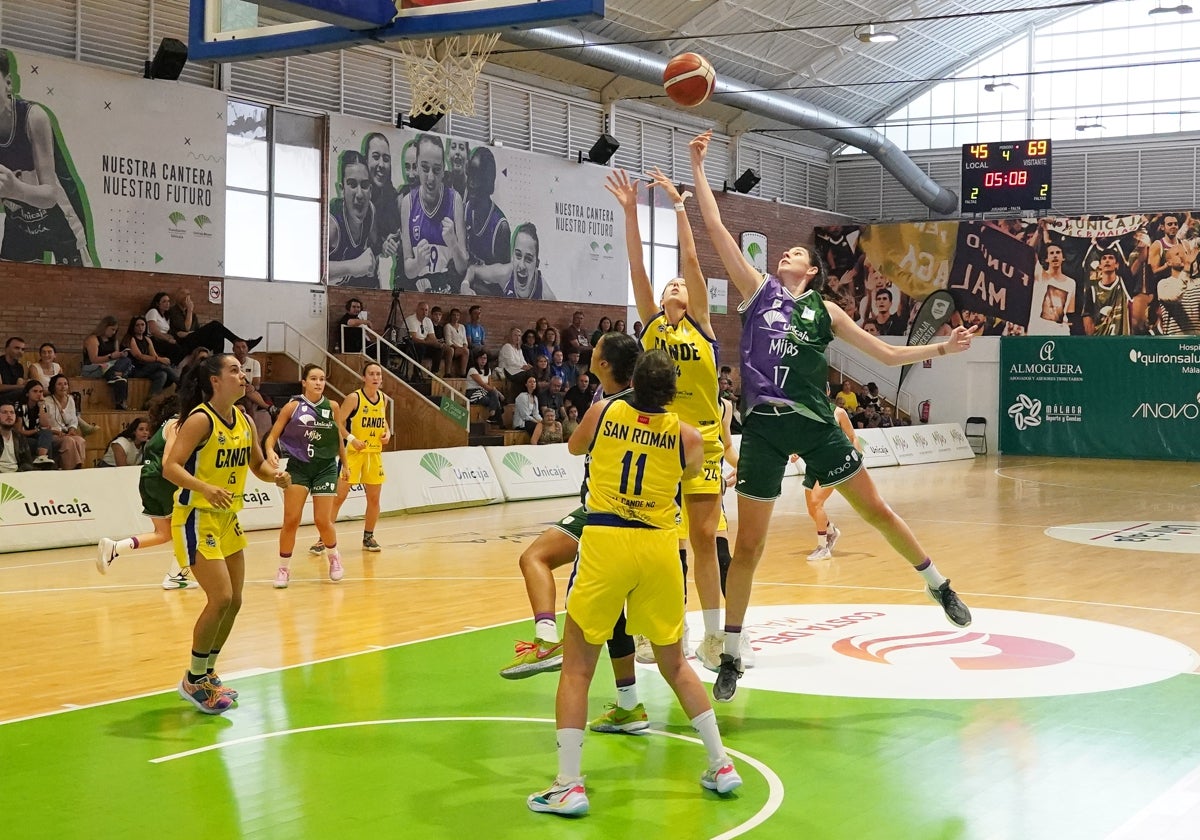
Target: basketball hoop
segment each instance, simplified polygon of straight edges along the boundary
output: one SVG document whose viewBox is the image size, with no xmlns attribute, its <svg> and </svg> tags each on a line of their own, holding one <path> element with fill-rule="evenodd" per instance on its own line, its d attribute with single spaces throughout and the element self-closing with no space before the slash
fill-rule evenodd
<svg viewBox="0 0 1200 840">
<path fill-rule="evenodd" d="M 393 43 L 404 65 L 412 95 L 410 115 L 456 113 L 467 116 L 475 115 L 474 90 L 481 70 L 500 37 L 499 32 L 459 36 L 451 36 L 439 41 L 435 39 L 415 39 L 398 41 Z"/>
</svg>

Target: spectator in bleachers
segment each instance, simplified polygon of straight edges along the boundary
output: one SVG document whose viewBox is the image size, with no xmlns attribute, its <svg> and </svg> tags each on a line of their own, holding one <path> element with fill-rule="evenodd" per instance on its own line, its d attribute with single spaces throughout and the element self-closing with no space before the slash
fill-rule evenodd
<svg viewBox="0 0 1200 840">
<path fill-rule="evenodd" d="M 129 423 L 109 444 L 98 465 L 104 467 L 137 466 L 144 462 L 144 447 L 150 436 L 149 421 L 144 417 L 138 417 Z"/>
<path fill-rule="evenodd" d="M 54 344 L 45 341 L 39 349 L 39 361 L 29 364 L 28 371 L 28 378 L 38 380 L 46 389 L 49 385 L 49 381 L 52 377 L 62 372 L 61 366 L 56 362 L 56 348 Z"/>
<path fill-rule="evenodd" d="M 539 395 L 539 404 L 543 410 L 547 407 L 553 408 L 556 417 L 565 417 L 565 394 L 562 381 L 559 377 L 552 377 L 549 386 Z"/>
<path fill-rule="evenodd" d="M 469 342 L 464 324 L 461 323 L 461 310 L 457 308 L 451 308 L 449 315 L 449 319 L 444 328 L 445 346 L 449 353 L 447 360 L 447 375 L 458 377 L 465 376 L 469 361 Z"/>
<path fill-rule="evenodd" d="M 617 319 L 613 325 L 612 331 L 623 335 L 627 333 L 625 320 Z"/>
<path fill-rule="evenodd" d="M 879 428 L 881 424 L 880 414 L 874 405 L 869 403 L 863 405 L 851 418 L 854 428 L 858 429 Z"/>
<path fill-rule="evenodd" d="M 84 464 L 86 445 L 84 438 L 84 428 L 95 429 L 90 426 L 85 426 L 78 414 L 75 403 L 70 391 L 70 381 L 65 375 L 59 374 L 51 379 L 50 393 L 44 401 L 48 426 L 53 434 L 53 447 L 61 468 L 67 470 L 79 469 Z"/>
<path fill-rule="evenodd" d="M 10 401 L 18 396 L 25 383 L 25 371 L 21 359 L 25 349 L 25 340 L 14 335 L 6 340 L 4 355 L 0 359 L 0 401 Z"/>
<path fill-rule="evenodd" d="M 15 406 L 18 422 L 17 430 L 26 441 L 34 456 L 34 466 L 48 468 L 54 466 L 54 461 L 49 455 L 53 446 L 53 436 L 48 426 L 44 403 L 46 390 L 40 381 L 30 378 L 25 383 L 21 400 Z"/>
<path fill-rule="evenodd" d="M 566 408 L 567 415 L 566 419 L 562 422 L 564 439 L 569 439 L 578 426 L 580 412 L 573 404 Z"/>
<path fill-rule="evenodd" d="M 872 404 L 877 412 L 881 407 L 882 402 L 879 393 L 877 384 L 874 382 L 868 382 L 866 386 L 866 392 L 859 397 L 859 401 L 861 408 Z"/>
<path fill-rule="evenodd" d="M 535 362 L 530 372 L 538 381 L 539 394 L 543 392 L 549 387 L 551 377 L 548 357 L 540 353 L 535 357 Z"/>
<path fill-rule="evenodd" d="M 580 363 L 578 351 L 568 351 L 563 366 L 564 368 L 563 381 L 572 383 L 576 381 L 580 373 L 587 371 Z"/>
<path fill-rule="evenodd" d="M 120 345 L 129 351 L 134 366 L 127 377 L 149 379 L 151 383 L 149 397 L 153 398 L 169 385 L 178 384 L 178 376 L 170 366 L 169 358 L 159 353 L 147 331 L 147 322 L 143 316 L 135 316 L 130 322 Z"/>
<path fill-rule="evenodd" d="M 525 361 L 531 367 L 535 364 L 538 353 L 538 339 L 536 331 L 531 328 L 525 330 L 522 334 L 520 348 Z"/>
<path fill-rule="evenodd" d="M 540 346 L 544 343 L 544 338 L 546 330 L 551 329 L 548 319 L 544 317 L 539 317 L 535 323 L 534 331 L 536 336 L 536 344 Z"/>
<path fill-rule="evenodd" d="M 16 431 L 17 421 L 15 406 L 10 403 L 0 404 L 0 473 L 8 473 L 34 470 L 33 459 L 25 438 Z"/>
<path fill-rule="evenodd" d="M 592 334 L 590 340 L 590 345 L 594 348 L 598 342 L 600 337 L 607 332 L 613 331 L 613 324 L 611 319 L 607 316 L 602 316 L 599 320 L 597 329 Z"/>
<path fill-rule="evenodd" d="M 542 409 L 541 421 L 537 423 L 531 435 L 531 444 L 542 444 L 561 443 L 565 440 L 562 423 L 553 408 L 547 406 Z"/>
<path fill-rule="evenodd" d="M 531 434 L 537 424 L 540 413 L 537 394 L 538 386 L 537 379 L 533 376 L 528 376 L 525 380 L 523 391 L 516 396 L 514 403 L 514 411 L 512 428 L 518 431 L 522 430 Z"/>
<path fill-rule="evenodd" d="M 468 321 L 465 326 L 468 341 L 472 347 L 482 347 L 486 348 L 486 330 L 481 322 L 481 307 L 477 304 L 472 304 L 468 310 Z"/>
<path fill-rule="evenodd" d="M 521 331 L 519 327 L 514 327 L 510 330 L 508 342 L 501 346 L 497 364 L 497 369 L 504 378 L 507 384 L 507 393 L 510 398 L 514 398 L 523 387 L 526 375 L 533 368 L 525 359 L 520 346 L 521 336 Z"/>
<path fill-rule="evenodd" d="M 582 414 L 590 407 L 594 390 L 591 386 L 589 374 L 581 373 L 577 375 L 576 384 L 566 391 L 564 398 L 564 407 L 574 406 Z"/>
<path fill-rule="evenodd" d="M 185 289 L 178 293 L 180 300 L 173 305 L 171 296 L 165 292 L 158 291 L 152 299 L 151 307 L 145 314 L 150 334 L 160 352 L 168 357 L 177 366 L 190 352 L 198 347 L 205 347 L 214 353 L 223 352 L 225 341 L 233 341 L 239 338 L 219 321 L 211 321 L 202 325 L 195 314 L 190 293 Z M 262 340 L 259 336 L 246 342 L 252 350 Z"/>
<path fill-rule="evenodd" d="M 429 308 L 426 302 L 422 301 L 417 304 L 416 310 L 406 317 L 406 325 L 418 353 L 418 362 L 426 362 L 430 370 L 436 374 L 438 370 L 438 366 L 443 357 L 443 348 L 441 343 L 437 340 L 432 320 L 429 316 Z"/>
<path fill-rule="evenodd" d="M 557 330 L 552 327 L 547 327 L 542 336 L 542 340 L 539 345 L 538 350 L 540 354 L 545 355 L 548 359 L 552 359 L 555 351 L 559 349 Z"/>
<path fill-rule="evenodd" d="M 848 413 L 852 415 L 858 410 L 859 404 L 857 393 L 853 389 L 852 383 L 848 380 L 844 380 L 840 392 L 836 395 L 842 398 L 842 406 Z"/>
<path fill-rule="evenodd" d="M 363 311 L 363 302 L 357 298 L 351 298 L 345 304 L 346 311 L 337 322 L 337 331 L 335 339 L 342 353 L 362 353 L 364 344 L 362 327 L 371 327 L 368 314 Z"/>
<path fill-rule="evenodd" d="M 430 317 L 434 330 L 434 335 L 437 339 L 441 349 L 442 369 L 444 376 L 451 376 L 451 362 L 453 358 L 452 349 L 446 344 L 445 327 L 443 312 L 440 306 L 435 305 L 430 310 Z"/>
<path fill-rule="evenodd" d="M 574 379 L 569 377 L 565 362 L 565 357 L 562 349 L 555 349 L 550 357 L 550 368 L 551 376 L 557 376 L 565 383 L 574 382 Z"/>
<path fill-rule="evenodd" d="M 719 390 L 718 398 L 728 401 L 736 406 L 738 398 L 733 389 L 733 385 L 732 378 L 728 375 L 721 375 L 718 380 Z"/>
<path fill-rule="evenodd" d="M 879 428 L 890 428 L 896 425 L 893 415 L 893 410 L 891 406 L 887 404 L 881 406 Z"/>
<path fill-rule="evenodd" d="M 562 338 L 562 348 L 565 352 L 574 350 L 579 352 L 581 362 L 585 365 L 589 363 L 592 349 L 588 336 L 583 326 L 584 313 L 580 310 L 576 310 L 573 314 L 571 324 L 564 330 Z"/>
<path fill-rule="evenodd" d="M 82 377 L 92 379 L 103 379 L 107 382 L 116 410 L 127 410 L 128 383 L 126 378 L 134 366 L 129 351 L 119 347 L 117 339 L 118 322 L 115 316 L 108 315 L 101 318 L 93 332 L 84 340 L 83 353 Z"/>
<path fill-rule="evenodd" d="M 254 425 L 260 441 L 270 432 L 274 418 L 271 411 L 272 406 L 259 391 L 262 380 L 262 368 L 260 363 L 249 355 L 248 343 L 240 339 L 233 343 L 233 354 L 238 360 L 246 380 L 245 396 L 237 403 L 244 411 Z"/>
<path fill-rule="evenodd" d="M 504 397 L 491 381 L 491 369 L 488 362 L 488 351 L 482 347 L 476 347 L 473 354 L 474 362 L 467 374 L 466 396 L 471 403 L 486 405 L 491 411 L 488 421 L 494 425 L 503 426 L 502 408 Z"/>
<path fill-rule="evenodd" d="M 182 360 L 178 366 L 178 375 L 181 380 L 192 367 L 208 358 L 212 355 L 210 350 L 205 347 L 196 347 Z"/>
</svg>

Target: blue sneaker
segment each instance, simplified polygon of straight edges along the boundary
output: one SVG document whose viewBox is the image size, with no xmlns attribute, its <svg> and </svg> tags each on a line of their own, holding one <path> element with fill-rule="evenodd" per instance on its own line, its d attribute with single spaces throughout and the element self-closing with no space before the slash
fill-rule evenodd
<svg viewBox="0 0 1200 840">
<path fill-rule="evenodd" d="M 582 816 L 588 813 L 589 804 L 583 780 L 579 779 L 562 785 L 557 781 L 544 791 L 528 796 L 527 803 L 529 809 L 536 812 L 557 814 L 564 816 Z"/>
</svg>

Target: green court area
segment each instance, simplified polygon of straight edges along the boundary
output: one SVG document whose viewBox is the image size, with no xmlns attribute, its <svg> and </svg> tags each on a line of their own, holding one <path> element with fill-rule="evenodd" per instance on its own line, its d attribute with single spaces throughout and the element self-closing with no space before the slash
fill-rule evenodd
<svg viewBox="0 0 1200 840">
<path fill-rule="evenodd" d="M 1200 705 L 1200 680 L 1189 674 L 1132 689 L 1050 698 L 955 701 L 853 699 L 741 688 L 732 703 L 716 707 L 727 745 L 735 754 L 746 785 L 725 800 L 699 786 L 705 753 L 658 675 L 639 669 L 640 690 L 657 734 L 638 736 L 588 734 L 583 758 L 593 813 L 576 821 L 528 812 L 524 797 L 548 784 L 555 771 L 553 709 L 556 675 L 509 682 L 495 675 L 524 624 L 491 628 L 229 681 L 241 691 L 240 705 L 221 717 L 203 717 L 172 691 L 0 725 L 3 783 L 0 790 L 7 836 L 23 838 L 132 838 L 174 836 L 281 838 L 382 837 L 445 838 L 701 838 L 745 836 L 767 838 L 914 838 L 921 840 L 1102 838 L 1109 835 L 1196 768 L 1200 730 L 1189 722 Z M 607 661 L 602 661 L 592 693 L 594 714 L 611 698 Z"/>
</svg>

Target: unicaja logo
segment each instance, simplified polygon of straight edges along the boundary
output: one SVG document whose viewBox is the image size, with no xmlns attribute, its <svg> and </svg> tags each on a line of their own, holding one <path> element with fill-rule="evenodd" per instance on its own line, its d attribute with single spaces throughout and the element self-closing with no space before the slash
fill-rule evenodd
<svg viewBox="0 0 1200 840">
<path fill-rule="evenodd" d="M 517 475 L 524 475 L 526 468 L 529 468 L 529 474 L 536 478 L 563 479 L 567 478 L 567 471 L 562 467 L 550 465 L 550 466 L 536 464 L 524 455 L 518 452 L 511 452 L 502 459 L 502 464 Z"/>
<path fill-rule="evenodd" d="M 1047 341 L 1041 346 L 1039 353 L 1039 358 L 1045 362 L 1053 361 L 1055 350 L 1055 342 L 1051 341 Z"/>
<path fill-rule="evenodd" d="M 10 502 L 23 500 L 25 497 L 18 489 L 6 484 L 0 484 L 0 508 Z"/>
<path fill-rule="evenodd" d="M 420 459 L 419 466 L 435 477 L 441 479 L 442 470 L 453 465 L 448 458 L 438 452 L 429 452 Z"/>
<path fill-rule="evenodd" d="M 525 467 L 532 463 L 526 456 L 518 452 L 511 452 L 502 458 L 502 464 L 516 474 L 520 475 Z"/>
<path fill-rule="evenodd" d="M 1041 416 L 1042 404 L 1040 400 L 1032 399 L 1023 393 L 1017 396 L 1017 401 L 1008 408 L 1007 413 L 1012 419 L 1016 428 L 1020 431 L 1041 425 Z"/>
</svg>

